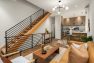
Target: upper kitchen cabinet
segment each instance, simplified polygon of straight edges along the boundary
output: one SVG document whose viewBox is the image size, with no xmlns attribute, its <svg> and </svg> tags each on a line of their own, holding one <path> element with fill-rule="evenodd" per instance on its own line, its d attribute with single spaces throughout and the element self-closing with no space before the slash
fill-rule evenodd
<svg viewBox="0 0 94 63">
<path fill-rule="evenodd" d="M 62 23 L 64 27 L 65 26 L 85 26 L 85 16 L 81 16 L 77 17 L 67 18 L 64 18 Z"/>
</svg>

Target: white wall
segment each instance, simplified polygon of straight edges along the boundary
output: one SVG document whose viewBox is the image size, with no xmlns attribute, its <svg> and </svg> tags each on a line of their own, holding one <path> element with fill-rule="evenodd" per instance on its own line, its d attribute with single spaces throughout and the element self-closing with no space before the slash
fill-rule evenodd
<svg viewBox="0 0 94 63">
<path fill-rule="evenodd" d="M 47 18 L 45 22 L 33 33 L 45 33 L 45 32 L 46 27 L 48 31 L 51 32 L 51 22 L 52 20 L 50 16 L 49 18 Z"/>
<path fill-rule="evenodd" d="M 63 17 L 66 18 L 75 17 L 82 16 L 86 16 L 85 10 L 86 11 L 85 9 L 81 9 L 79 10 L 71 10 L 64 12 Z"/>
<path fill-rule="evenodd" d="M 39 7 L 34 6 L 34 5 L 27 2 L 23 0 L 24 1 L 20 0 L 0 0 L 0 44 L 4 44 L 5 40 L 4 42 L 5 38 L 4 39 L 5 35 L 5 31 L 13 26 L 21 21 L 35 12 L 39 10 Z"/>
<path fill-rule="evenodd" d="M 90 3 L 89 13 L 90 23 L 90 33 L 93 37 L 93 41 L 94 39 L 94 0 L 91 0 Z"/>
</svg>

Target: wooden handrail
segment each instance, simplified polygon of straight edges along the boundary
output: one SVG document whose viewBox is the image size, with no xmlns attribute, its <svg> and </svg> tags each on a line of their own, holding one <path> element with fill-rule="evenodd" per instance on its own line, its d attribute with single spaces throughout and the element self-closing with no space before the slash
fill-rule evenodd
<svg viewBox="0 0 94 63">
<path fill-rule="evenodd" d="M 15 52 L 3 55 L 1 56 L 4 57 L 8 57 L 14 55 L 18 53 L 20 53 L 20 51 L 17 51 Z"/>
</svg>

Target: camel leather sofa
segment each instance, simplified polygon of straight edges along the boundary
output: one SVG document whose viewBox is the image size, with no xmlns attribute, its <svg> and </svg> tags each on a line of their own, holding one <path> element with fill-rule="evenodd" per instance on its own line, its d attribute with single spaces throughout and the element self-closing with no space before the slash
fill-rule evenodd
<svg viewBox="0 0 94 63">
<path fill-rule="evenodd" d="M 88 52 L 89 56 L 88 63 L 94 63 L 94 42 L 89 42 L 87 43 L 88 45 Z M 66 52 L 65 52 L 63 56 L 60 60 L 59 63 L 68 63 L 69 61 L 69 56 L 70 48 L 68 48 Z M 52 59 L 50 63 L 58 63 L 56 61 Z M 83 43 L 76 42 L 76 43 L 81 44 Z M 70 44 L 71 44 L 71 43 L 70 42 Z"/>
</svg>

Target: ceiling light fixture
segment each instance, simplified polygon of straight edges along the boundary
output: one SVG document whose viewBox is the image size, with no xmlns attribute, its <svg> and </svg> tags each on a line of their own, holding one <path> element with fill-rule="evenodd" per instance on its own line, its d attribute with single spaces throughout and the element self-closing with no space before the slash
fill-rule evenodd
<svg viewBox="0 0 94 63">
<path fill-rule="evenodd" d="M 53 8 L 53 11 L 55 11 L 55 8 Z"/>
<path fill-rule="evenodd" d="M 69 7 L 64 5 L 63 4 L 61 0 L 59 0 L 58 3 L 52 10 L 55 11 L 57 10 L 58 12 L 56 13 L 60 14 L 61 12 L 61 8 L 67 10 L 69 10 Z"/>
</svg>

